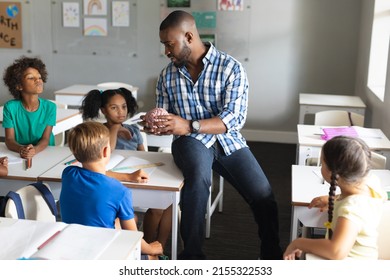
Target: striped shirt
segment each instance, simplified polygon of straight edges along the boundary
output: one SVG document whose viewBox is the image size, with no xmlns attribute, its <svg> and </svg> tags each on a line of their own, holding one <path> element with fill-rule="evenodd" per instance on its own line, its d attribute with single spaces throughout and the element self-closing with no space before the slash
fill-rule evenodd
<svg viewBox="0 0 390 280">
<path fill-rule="evenodd" d="M 218 140 L 223 148 L 226 155 L 229 155 L 235 151 L 247 146 L 246 142 L 240 132 L 245 123 L 247 112 L 249 86 L 246 72 L 241 63 L 225 53 L 219 51 L 211 44 L 206 56 L 202 59 L 204 67 L 197 80 L 194 84 L 186 67 L 177 68 L 172 62 L 165 68 L 161 72 L 156 88 L 157 102 L 157 107 L 164 108 L 170 113 L 178 115 L 187 120 L 197 120 L 208 119 L 217 116 L 222 120 L 227 129 L 226 133 L 214 135 L 215 134 L 201 134 L 193 133 L 189 136 L 196 138 L 209 148 Z"/>
</svg>

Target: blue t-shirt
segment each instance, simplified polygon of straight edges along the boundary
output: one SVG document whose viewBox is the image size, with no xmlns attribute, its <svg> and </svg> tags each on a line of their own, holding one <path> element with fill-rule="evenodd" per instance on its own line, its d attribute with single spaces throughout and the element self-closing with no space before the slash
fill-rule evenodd
<svg viewBox="0 0 390 280">
<path fill-rule="evenodd" d="M 60 204 L 62 221 L 66 223 L 74 223 L 89 226 L 93 226 L 109 228 L 114 228 L 115 224 L 115 219 L 126 220 L 134 218 L 134 212 L 132 202 L 132 197 L 131 190 L 122 185 L 119 181 L 102 174 L 91 171 L 77 166 L 70 166 L 64 169 L 62 176 L 62 187 L 60 197 Z"/>
<path fill-rule="evenodd" d="M 143 139 L 139 129 L 138 125 L 134 124 L 130 125 L 126 124 L 121 125 L 128 130 L 129 130 L 132 136 L 130 140 L 118 137 L 115 149 L 128 150 L 138 150 L 138 145 L 144 144 L 143 143 Z"/>
<path fill-rule="evenodd" d="M 34 112 L 30 112 L 25 109 L 21 101 L 22 100 L 10 100 L 4 105 L 3 116 L 3 128 L 13 128 L 15 135 L 15 141 L 22 145 L 32 144 L 35 145 L 39 142 L 42 137 L 43 133 L 47 126 L 56 126 L 56 105 L 51 101 L 39 98 L 39 108 Z M 50 134 L 49 146 L 55 146 L 55 139 L 53 133 Z"/>
</svg>

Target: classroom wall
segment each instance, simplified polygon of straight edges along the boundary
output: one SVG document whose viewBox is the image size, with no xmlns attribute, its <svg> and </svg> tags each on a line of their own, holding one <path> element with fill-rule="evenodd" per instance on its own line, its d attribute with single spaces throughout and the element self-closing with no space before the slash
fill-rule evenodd
<svg viewBox="0 0 390 280">
<path fill-rule="evenodd" d="M 370 1 L 352 0 L 247 0 L 250 10 L 249 42 L 243 42 L 243 46 L 249 44 L 247 61 L 242 61 L 248 73 L 250 84 L 248 119 L 243 132 L 249 140 L 295 143 L 296 139 L 296 126 L 298 119 L 298 96 L 300 92 L 311 93 L 327 93 L 355 95 L 358 51 L 362 44 L 359 40 L 362 4 L 366 9 Z M 138 97 L 141 110 L 148 110 L 154 106 L 154 86 L 160 70 L 168 63 L 168 59 L 161 55 L 158 33 L 160 21 L 160 0 L 137 1 L 137 28 L 138 34 L 136 56 L 114 56 L 73 54 L 54 54 L 51 33 L 51 0 L 29 1 L 34 16 L 31 20 L 31 53 L 0 49 L 0 66 L 2 70 L 20 55 L 39 55 L 47 64 L 49 75 L 43 97 L 54 98 L 53 92 L 73 84 L 96 84 L 100 82 L 113 81 L 127 82 L 139 87 Z M 0 88 L 0 104 L 11 98 L 2 82 Z M 373 116 L 376 124 L 377 119 Z"/>
</svg>

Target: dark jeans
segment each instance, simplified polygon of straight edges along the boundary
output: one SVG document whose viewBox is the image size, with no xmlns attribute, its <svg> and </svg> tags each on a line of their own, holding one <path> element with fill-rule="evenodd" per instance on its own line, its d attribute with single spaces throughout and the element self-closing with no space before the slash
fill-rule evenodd
<svg viewBox="0 0 390 280">
<path fill-rule="evenodd" d="M 218 141 L 209 150 L 199 141 L 191 137 L 181 137 L 172 142 L 172 153 L 176 164 L 184 174 L 184 186 L 181 192 L 181 225 L 180 229 L 184 244 L 184 250 L 179 255 L 179 259 L 204 259 L 205 256 L 202 251 L 202 246 L 204 239 L 204 231 L 205 217 L 211 179 L 212 169 L 225 178 L 241 195 L 250 206 L 258 226 L 258 233 L 261 240 L 260 259 L 282 259 L 282 251 L 279 244 L 279 229 L 277 205 L 269 182 L 256 159 L 248 148 L 241 149 L 228 156 L 225 155 Z"/>
</svg>

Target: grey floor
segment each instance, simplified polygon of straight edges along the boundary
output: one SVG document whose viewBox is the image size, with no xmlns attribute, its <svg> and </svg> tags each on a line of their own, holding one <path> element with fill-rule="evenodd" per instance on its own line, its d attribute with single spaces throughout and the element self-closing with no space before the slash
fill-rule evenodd
<svg viewBox="0 0 390 280">
<path fill-rule="evenodd" d="M 222 213 L 215 212 L 212 217 L 211 226 L 211 234 L 210 238 L 205 240 L 204 247 L 204 251 L 208 259 L 213 260 L 244 260 L 257 259 L 259 255 L 260 241 L 257 235 L 257 227 L 248 206 L 242 198 L 229 183 L 225 182 L 224 197 L 223 201 L 224 205 Z M 262 167 L 272 186 L 278 203 L 279 211 L 280 234 L 281 246 L 283 250 L 288 244 L 290 236 L 291 204 L 291 165 L 295 163 L 296 144 L 284 144 L 257 142 L 249 142 L 248 144 L 256 158 Z M 170 255 L 170 244 L 167 245 L 166 254 Z M 182 245 L 179 244 L 179 251 Z"/>
</svg>

